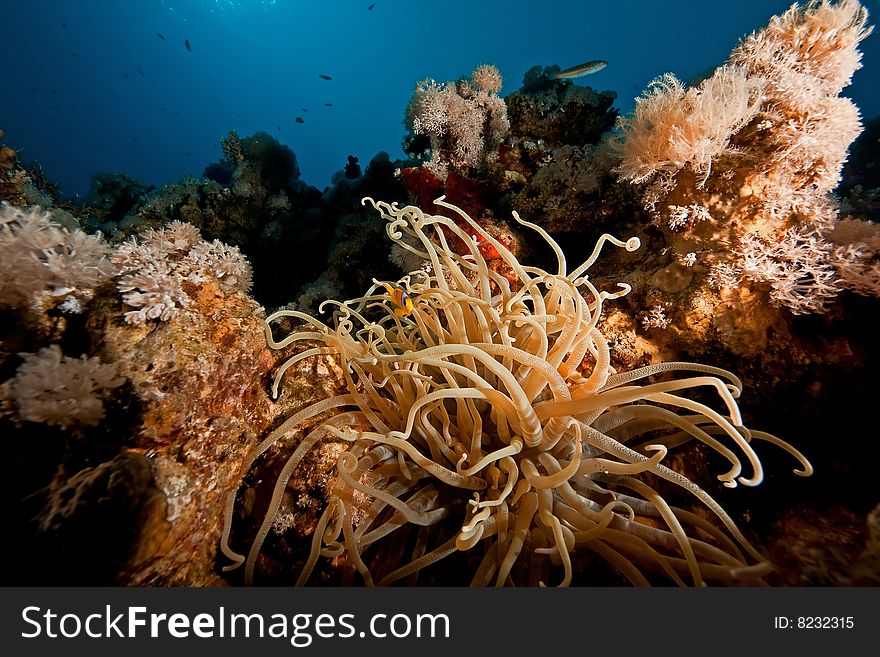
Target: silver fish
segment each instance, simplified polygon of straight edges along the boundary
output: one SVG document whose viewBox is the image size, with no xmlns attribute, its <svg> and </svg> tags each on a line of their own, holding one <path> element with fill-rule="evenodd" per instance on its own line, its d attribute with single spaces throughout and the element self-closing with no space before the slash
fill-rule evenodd
<svg viewBox="0 0 880 657">
<path fill-rule="evenodd" d="M 551 79 L 568 79 L 577 78 L 597 72 L 603 69 L 607 66 L 607 62 L 603 60 L 593 60 L 558 72 L 552 73 L 548 76 Z"/>
</svg>

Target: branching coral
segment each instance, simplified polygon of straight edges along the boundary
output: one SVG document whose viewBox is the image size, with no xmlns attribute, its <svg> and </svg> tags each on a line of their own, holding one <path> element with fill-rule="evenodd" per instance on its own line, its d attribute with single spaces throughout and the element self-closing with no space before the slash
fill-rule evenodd
<svg viewBox="0 0 880 657">
<path fill-rule="evenodd" d="M 220 138 L 221 147 L 224 154 L 228 160 L 236 165 L 244 161 L 244 157 L 241 139 L 235 130 L 230 130 L 226 138 Z"/>
<path fill-rule="evenodd" d="M 597 554 L 635 584 L 648 584 L 651 570 L 677 583 L 757 583 L 771 568 L 708 492 L 666 464 L 669 451 L 693 439 L 720 453 L 731 466 L 717 478 L 727 487 L 759 485 L 764 473 L 753 443 L 770 441 L 797 457 L 806 476 L 811 466 L 796 450 L 774 436 L 744 428 L 736 400 L 742 387 L 737 377 L 725 370 L 695 363 L 667 362 L 616 374 L 610 366 L 611 351 L 598 326 L 603 304 L 630 291 L 625 283 L 615 292 L 597 290 L 586 274 L 606 243 L 634 251 L 640 242 L 602 235 L 586 262 L 569 271 L 563 251 L 542 228 L 513 215 L 520 224 L 537 232 L 552 248 L 558 264 L 553 272 L 525 265 L 459 208 L 440 199 L 435 203 L 457 216 L 456 220 L 366 198 L 384 217 L 389 239 L 431 265 L 398 281 L 413 301 L 412 314 L 396 312 L 379 281 L 357 300 L 325 302 L 336 308 L 329 324 L 299 311 L 280 310 L 266 318 L 267 341 L 274 349 L 305 343 L 307 347 L 276 372 L 272 391 L 277 397 L 286 370 L 304 359 L 331 354 L 345 367 L 346 393 L 307 405 L 276 429 L 251 453 L 251 465 L 308 419 L 327 418 L 300 439 L 279 474 L 261 525 L 246 555 L 234 552 L 229 543 L 235 496 L 228 499 L 222 552 L 252 580 L 264 540 L 274 524 L 288 480 L 307 454 L 329 438 L 349 446 L 339 455 L 326 506 L 311 539 L 311 553 L 297 581 L 306 584 L 319 558 L 346 556 L 340 563 L 367 583 L 390 584 L 409 577 L 459 551 L 475 555 L 473 585 L 535 583 L 543 568 L 555 564 L 563 586 L 573 582 L 572 554 L 582 549 Z M 709 511 L 703 515 L 669 504 L 655 482 L 684 490 Z M 478 245 L 491 243 L 515 275 L 511 279 L 491 271 Z M 271 323 L 286 316 L 306 324 L 280 341 L 273 338 Z M 723 412 L 685 395 L 699 388 L 718 394 Z M 459 256 L 447 244 L 450 233 L 470 244 L 469 253 Z"/>
<path fill-rule="evenodd" d="M 471 78 L 442 84 L 432 80 L 422 81 L 417 87 L 406 111 L 406 123 L 414 135 L 426 135 L 431 141 L 431 160 L 425 165 L 442 180 L 450 169 L 464 173 L 483 165 L 500 143 L 510 126 L 505 102 L 498 94 L 502 85 L 501 75 L 495 66 L 481 65 L 473 72 Z"/>
</svg>

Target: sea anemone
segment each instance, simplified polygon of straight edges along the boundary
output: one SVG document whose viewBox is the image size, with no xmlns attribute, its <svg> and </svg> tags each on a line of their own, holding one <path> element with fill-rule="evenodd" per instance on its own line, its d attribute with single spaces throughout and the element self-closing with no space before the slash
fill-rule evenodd
<svg viewBox="0 0 880 657">
<path fill-rule="evenodd" d="M 772 435 L 744 428 L 736 400 L 743 386 L 736 376 L 720 368 L 688 362 L 667 362 L 618 373 L 611 368 L 611 351 L 598 326 L 603 304 L 630 291 L 625 283 L 614 291 L 599 291 L 585 274 L 607 243 L 635 252 L 640 240 L 601 236 L 588 259 L 569 273 L 563 251 L 543 229 L 512 214 L 518 223 L 537 232 L 555 252 L 556 273 L 523 264 L 457 206 L 436 200 L 455 219 L 365 198 L 384 218 L 389 239 L 429 264 L 395 282 L 413 301 L 411 314 L 397 313 L 380 280 L 357 300 L 324 302 L 335 308 L 328 324 L 300 311 L 280 310 L 265 319 L 269 346 L 279 349 L 295 343 L 317 344 L 290 358 L 276 373 L 272 393 L 277 396 L 286 371 L 301 360 L 329 354 L 343 366 L 346 393 L 316 402 L 291 416 L 252 451 L 251 465 L 309 418 L 327 418 L 300 439 L 278 476 L 266 514 L 246 556 L 228 546 L 236 496 L 229 496 L 221 551 L 234 562 L 226 570 L 245 564 L 245 582 L 252 582 L 256 563 L 294 469 L 325 439 L 344 441 L 324 508 L 311 539 L 311 551 L 297 581 L 306 584 L 319 558 L 344 557 L 335 563 L 368 584 L 387 585 L 409 577 L 455 553 L 467 552 L 474 585 L 545 584 L 551 576 L 564 586 L 573 582 L 573 553 L 591 550 L 634 584 L 645 585 L 659 577 L 678 584 L 760 584 L 771 567 L 735 525 L 728 513 L 701 487 L 663 462 L 671 449 L 698 440 L 727 459 L 731 467 L 717 477 L 727 487 L 759 485 L 764 475 L 753 443 L 770 442 L 791 453 L 802 464 L 796 474 L 809 476 L 812 467 L 796 449 Z M 658 489 L 662 480 L 689 493 L 697 511 L 672 506 Z M 478 245 L 490 242 L 513 273 L 503 276 L 489 268 Z M 306 324 L 278 342 L 274 339 L 270 324 L 285 316 Z M 685 396 L 699 387 L 716 393 L 723 411 Z M 451 233 L 470 245 L 468 254 L 458 256 L 447 244 Z"/>
</svg>

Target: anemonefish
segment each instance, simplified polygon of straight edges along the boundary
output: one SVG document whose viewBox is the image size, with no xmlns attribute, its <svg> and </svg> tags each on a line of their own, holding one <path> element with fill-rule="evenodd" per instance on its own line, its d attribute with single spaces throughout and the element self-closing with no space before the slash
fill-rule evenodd
<svg viewBox="0 0 880 657">
<path fill-rule="evenodd" d="M 409 296 L 402 288 L 386 283 L 381 284 L 386 290 L 390 298 L 393 312 L 398 317 L 403 317 L 411 315 L 413 311 L 413 301 Z"/>
</svg>

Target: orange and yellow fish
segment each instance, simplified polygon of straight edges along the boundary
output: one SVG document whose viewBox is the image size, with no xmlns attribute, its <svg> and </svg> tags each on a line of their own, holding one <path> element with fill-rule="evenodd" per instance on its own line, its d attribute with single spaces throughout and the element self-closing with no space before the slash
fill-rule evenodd
<svg viewBox="0 0 880 657">
<path fill-rule="evenodd" d="M 393 314 L 398 317 L 403 317 L 411 315 L 413 311 L 413 301 L 405 291 L 400 287 L 386 283 L 380 283 L 386 290 L 390 298 Z"/>
</svg>

